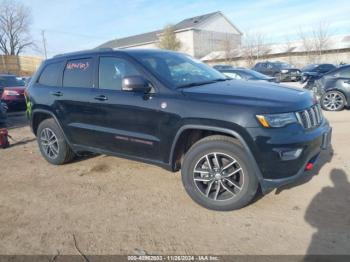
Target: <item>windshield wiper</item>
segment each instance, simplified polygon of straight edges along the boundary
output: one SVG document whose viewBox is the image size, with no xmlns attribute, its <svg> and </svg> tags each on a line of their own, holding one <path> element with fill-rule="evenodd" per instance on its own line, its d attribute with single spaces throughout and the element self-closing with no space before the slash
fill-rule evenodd
<svg viewBox="0 0 350 262">
<path fill-rule="evenodd" d="M 214 79 L 209 81 L 199 82 L 193 82 L 186 84 L 178 86 L 177 88 L 184 88 L 197 86 L 209 84 L 221 81 L 226 81 L 231 79 L 227 78 L 217 78 L 219 79 Z"/>
</svg>

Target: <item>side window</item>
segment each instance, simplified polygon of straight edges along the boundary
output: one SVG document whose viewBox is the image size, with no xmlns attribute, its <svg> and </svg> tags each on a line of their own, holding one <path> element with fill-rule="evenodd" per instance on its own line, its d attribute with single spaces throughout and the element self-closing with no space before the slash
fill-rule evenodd
<svg viewBox="0 0 350 262">
<path fill-rule="evenodd" d="M 137 70 L 133 64 L 122 58 L 112 57 L 100 57 L 99 66 L 99 88 L 101 89 L 122 90 L 122 79 L 125 77 L 132 76 L 141 75 Z"/>
<path fill-rule="evenodd" d="M 93 84 L 92 83 L 93 75 L 92 64 L 93 66 L 92 59 L 90 58 L 86 58 L 84 59 L 80 59 L 70 60 L 68 61 L 64 70 L 63 81 L 63 86 L 66 87 L 92 88 Z"/>
<path fill-rule="evenodd" d="M 239 74 L 232 72 L 224 72 L 225 75 L 233 79 L 242 79 L 242 78 Z"/>
<path fill-rule="evenodd" d="M 346 68 L 345 68 L 338 73 L 339 77 L 343 77 L 350 78 L 350 67 Z"/>
<path fill-rule="evenodd" d="M 62 69 L 62 62 L 56 62 L 58 63 L 54 63 L 46 65 L 41 74 L 37 82 L 42 85 L 51 86 L 58 86 L 58 79 Z"/>
<path fill-rule="evenodd" d="M 273 64 L 268 63 L 267 65 L 266 63 L 266 67 L 269 69 L 273 69 L 274 65 L 273 67 Z"/>
</svg>

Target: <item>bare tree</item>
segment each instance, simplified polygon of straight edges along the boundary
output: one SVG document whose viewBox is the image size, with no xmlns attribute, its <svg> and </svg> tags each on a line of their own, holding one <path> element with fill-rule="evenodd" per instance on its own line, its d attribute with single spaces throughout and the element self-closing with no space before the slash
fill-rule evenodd
<svg viewBox="0 0 350 262">
<path fill-rule="evenodd" d="M 308 62 L 313 62 L 320 61 L 323 53 L 326 49 L 328 49 L 330 44 L 331 34 L 329 28 L 329 24 L 325 22 L 320 22 L 315 26 L 314 26 L 308 34 L 306 33 L 301 29 L 299 31 L 299 37 L 302 43 L 303 48 L 306 53 Z"/>
<path fill-rule="evenodd" d="M 288 61 L 289 64 L 293 64 L 292 53 L 292 52 L 294 48 L 294 47 L 288 36 L 287 37 L 286 35 L 284 44 L 283 48 L 284 46 L 284 51 L 286 54 Z"/>
<path fill-rule="evenodd" d="M 27 47 L 33 45 L 32 41 L 29 34 L 29 29 L 32 21 L 31 16 L 31 12 L 29 8 L 22 4 L 16 1 L 3 0 L 0 4 L 0 50 L 6 55 L 19 55 Z"/>
<path fill-rule="evenodd" d="M 330 45 L 331 34 L 329 28 L 329 23 L 325 22 L 320 22 L 314 29 L 312 33 L 313 33 L 314 45 L 315 50 L 317 53 L 320 60 L 323 53 L 323 51 L 324 51 L 328 49 Z"/>
<path fill-rule="evenodd" d="M 267 46 L 265 42 L 265 36 L 263 33 L 259 32 L 248 32 L 245 36 L 243 40 L 243 55 L 245 58 L 248 66 L 250 67 L 254 65 L 256 60 L 260 60 L 263 56 L 267 54 L 268 50 Z"/>
<path fill-rule="evenodd" d="M 301 43 L 305 53 L 306 53 L 307 61 L 309 63 L 314 62 L 314 57 L 313 53 L 314 49 L 314 43 L 313 39 L 309 36 L 300 28 L 299 31 L 299 37 L 301 41 Z"/>
<path fill-rule="evenodd" d="M 231 64 L 234 56 L 238 55 L 237 49 L 236 46 L 237 43 L 234 38 L 230 34 L 226 34 L 223 41 L 222 42 L 221 50 L 223 51 L 224 59 L 225 59 L 225 63 Z"/>
<path fill-rule="evenodd" d="M 172 50 L 176 51 L 180 50 L 180 49 L 182 45 L 180 41 L 176 38 L 176 35 L 174 27 L 170 25 L 171 26 L 166 26 L 161 36 L 160 37 L 158 45 L 159 48 L 164 49 Z"/>
</svg>

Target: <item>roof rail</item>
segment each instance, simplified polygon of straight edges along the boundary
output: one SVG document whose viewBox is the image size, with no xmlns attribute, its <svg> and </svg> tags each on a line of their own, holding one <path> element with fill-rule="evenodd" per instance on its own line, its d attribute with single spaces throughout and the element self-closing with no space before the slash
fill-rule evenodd
<svg viewBox="0 0 350 262">
<path fill-rule="evenodd" d="M 114 51 L 114 49 L 109 47 L 100 47 L 95 49 L 98 49 L 96 50 L 105 51 Z"/>
<path fill-rule="evenodd" d="M 97 51 L 95 50 L 102 51 L 114 51 L 114 49 L 112 48 L 107 47 L 103 48 L 98 48 L 86 50 L 78 51 L 74 52 L 70 52 L 61 54 L 58 54 L 52 57 L 59 57 L 63 56 L 76 55 L 92 52 Z"/>
</svg>

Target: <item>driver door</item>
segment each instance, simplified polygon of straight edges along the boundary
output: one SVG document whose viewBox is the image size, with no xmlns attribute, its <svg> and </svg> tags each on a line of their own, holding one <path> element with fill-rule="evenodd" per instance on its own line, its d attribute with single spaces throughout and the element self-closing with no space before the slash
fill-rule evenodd
<svg viewBox="0 0 350 262">
<path fill-rule="evenodd" d="M 101 127 L 100 148 L 106 151 L 118 154 L 137 157 L 147 159 L 159 160 L 160 156 L 159 152 L 160 138 L 159 128 L 160 120 L 159 101 L 157 98 L 157 93 L 147 97 L 144 93 L 122 91 L 122 79 L 125 77 L 139 75 L 148 80 L 148 77 L 146 72 L 127 58 L 122 56 L 99 56 L 98 67 L 96 74 L 98 78 L 98 89 L 96 89 L 96 97 L 100 97 L 99 104 L 99 108 L 103 113 L 103 126 Z"/>
</svg>

